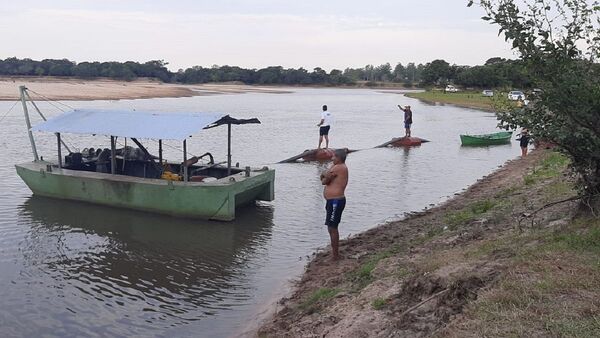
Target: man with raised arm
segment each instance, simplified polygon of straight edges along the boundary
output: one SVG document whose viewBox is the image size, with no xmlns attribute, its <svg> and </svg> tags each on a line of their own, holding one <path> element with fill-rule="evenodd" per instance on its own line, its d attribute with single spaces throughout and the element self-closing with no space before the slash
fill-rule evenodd
<svg viewBox="0 0 600 338">
<path fill-rule="evenodd" d="M 346 205 L 345 190 L 348 183 L 349 174 L 345 161 L 347 153 L 342 149 L 336 149 L 332 158 L 334 164 L 325 172 L 321 174 L 321 182 L 324 186 L 324 197 L 326 200 L 326 214 L 325 225 L 327 226 L 331 241 L 332 253 L 333 260 L 339 260 L 339 237 L 338 226 L 341 220 L 342 213 Z"/>
<path fill-rule="evenodd" d="M 411 126 L 413 121 L 412 118 L 412 111 L 410 106 L 407 106 L 403 107 L 399 105 L 398 104 L 399 109 L 403 111 L 404 113 L 404 119 L 405 133 L 405 137 L 411 137 Z"/>
</svg>

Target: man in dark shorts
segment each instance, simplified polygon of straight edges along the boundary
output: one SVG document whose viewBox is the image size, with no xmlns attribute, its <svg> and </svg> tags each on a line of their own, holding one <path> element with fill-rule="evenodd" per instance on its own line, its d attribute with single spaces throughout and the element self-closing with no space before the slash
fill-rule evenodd
<svg viewBox="0 0 600 338">
<path fill-rule="evenodd" d="M 331 241 L 332 253 L 333 260 L 339 260 L 339 236 L 338 227 L 346 204 L 345 189 L 348 183 L 348 169 L 345 163 L 347 152 L 342 149 L 336 149 L 332 158 L 334 164 L 325 172 L 321 174 L 321 181 L 324 186 L 324 196 L 326 200 L 326 214 L 325 225 L 327 226 Z"/>
<path fill-rule="evenodd" d="M 399 109 L 403 111 L 404 113 L 404 121 L 405 133 L 405 137 L 411 137 L 411 126 L 413 122 L 412 119 L 412 114 L 411 107 L 409 106 L 405 106 L 404 108 L 399 105 L 398 104 Z"/>
<path fill-rule="evenodd" d="M 330 130 L 332 120 L 332 116 L 330 112 L 327 110 L 327 106 L 323 104 L 322 108 L 321 119 L 319 124 L 316 125 L 320 127 L 319 132 L 319 142 L 318 149 L 320 149 L 322 143 L 324 137 L 326 142 L 325 148 L 328 148 L 329 142 L 328 134 Z"/>
</svg>

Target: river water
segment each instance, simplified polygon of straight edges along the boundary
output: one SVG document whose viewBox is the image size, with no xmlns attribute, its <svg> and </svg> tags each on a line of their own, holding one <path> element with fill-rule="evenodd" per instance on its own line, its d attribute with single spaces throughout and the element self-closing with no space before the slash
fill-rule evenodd
<svg viewBox="0 0 600 338">
<path fill-rule="evenodd" d="M 35 197 L 15 173 L 14 164 L 29 161 L 32 157 L 20 104 L 0 124 L 0 258 L 0 332 L 3 337 L 57 336 L 66 337 L 95 336 L 187 336 L 218 337 L 239 335 L 256 326 L 258 321 L 289 288 L 291 281 L 299 277 L 312 252 L 329 244 L 324 225 L 324 203 L 318 175 L 325 166 L 318 164 L 274 164 L 317 145 L 321 104 L 327 104 L 336 119 L 331 132 L 331 146 L 362 150 L 348 155 L 350 182 L 347 191 L 348 202 L 340 228 L 340 235 L 344 238 L 446 199 L 517 155 L 519 151 L 516 144 L 483 148 L 460 147 L 459 133 L 482 133 L 494 131 L 497 120 L 489 113 L 451 106 L 425 104 L 397 93 L 355 89 L 292 89 L 293 93 L 281 94 L 254 93 L 169 99 L 74 102 L 63 102 L 71 107 L 138 110 L 224 112 L 240 118 L 259 117 L 262 125 L 233 126 L 233 161 L 252 166 L 268 166 L 276 169 L 276 201 L 246 207 L 239 211 L 235 222 L 216 222 L 181 219 L 79 203 Z M 413 135 L 432 141 L 411 149 L 371 149 L 377 145 L 403 134 L 402 115 L 396 104 L 410 104 L 414 113 Z M 226 160 L 226 128 L 216 128 L 196 134 L 187 144 L 192 155 L 209 151 L 220 161 Z M 40 154 L 46 159 L 56 159 L 54 136 L 46 134 L 35 134 Z M 79 147 L 108 147 L 109 142 L 101 137 L 65 136 L 67 141 Z M 58 115 L 65 105 L 37 102 L 47 117 Z M 173 160 L 181 159 L 180 145 L 167 141 L 166 157 Z M 0 102 L 0 114 L 7 112 L 13 102 Z M 147 147 L 157 149 L 156 142 L 147 140 Z"/>
</svg>

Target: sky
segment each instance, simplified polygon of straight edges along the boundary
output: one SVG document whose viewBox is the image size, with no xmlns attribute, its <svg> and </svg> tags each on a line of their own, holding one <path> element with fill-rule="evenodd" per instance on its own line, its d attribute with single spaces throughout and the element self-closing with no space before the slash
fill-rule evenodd
<svg viewBox="0 0 600 338">
<path fill-rule="evenodd" d="M 508 44 L 498 35 L 498 28 L 480 19 L 484 12 L 479 8 L 466 6 L 467 0 L 214 0 L 179 0 L 163 1 L 141 0 L 22 0 L 18 1 L 3 1 L 0 5 L 0 58 L 14 57 L 38 60 L 49 58 L 66 58 L 73 61 L 133 61 L 166 60 L 171 71 L 196 66 L 228 65 L 249 68 L 260 68 L 277 65 L 296 68 L 303 67 L 310 70 L 318 66 L 327 70 L 363 67 L 368 64 L 426 63 L 436 59 L 443 59 L 452 64 L 467 65 L 483 64 L 490 57 L 516 58 Z"/>
</svg>

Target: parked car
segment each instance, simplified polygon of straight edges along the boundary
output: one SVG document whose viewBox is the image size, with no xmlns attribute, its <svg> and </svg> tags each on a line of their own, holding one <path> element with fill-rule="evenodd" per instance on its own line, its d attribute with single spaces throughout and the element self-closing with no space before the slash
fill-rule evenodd
<svg viewBox="0 0 600 338">
<path fill-rule="evenodd" d="M 514 101 L 520 100 L 524 100 L 526 99 L 525 94 L 521 91 L 510 91 L 508 94 L 508 99 Z"/>
<path fill-rule="evenodd" d="M 494 95 L 494 94 L 493 90 L 483 90 L 482 93 L 483 96 L 488 97 L 493 97 Z"/>
<path fill-rule="evenodd" d="M 451 85 L 447 85 L 445 88 L 445 92 L 458 92 L 459 90 L 455 86 Z"/>
</svg>

